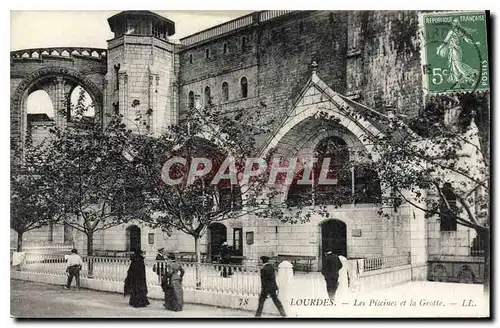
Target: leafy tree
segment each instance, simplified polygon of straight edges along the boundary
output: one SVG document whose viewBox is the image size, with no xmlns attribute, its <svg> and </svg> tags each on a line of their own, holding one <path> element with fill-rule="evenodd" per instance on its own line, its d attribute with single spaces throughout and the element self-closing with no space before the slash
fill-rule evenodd
<svg viewBox="0 0 500 328">
<path fill-rule="evenodd" d="M 56 208 L 50 203 L 46 197 L 47 185 L 43 173 L 43 163 L 46 156 L 46 147 L 43 142 L 35 146 L 30 142 L 27 142 L 23 152 L 14 141 L 11 148 L 12 150 L 11 173 L 11 206 L 10 220 L 11 228 L 17 232 L 17 251 L 22 252 L 22 241 L 24 233 L 33 230 L 44 227 L 57 219 L 57 215 Z"/>
<path fill-rule="evenodd" d="M 145 202 L 141 216 L 152 226 L 161 228 L 164 232 L 181 231 L 193 237 L 197 264 L 201 262 L 200 240 L 211 223 L 251 215 L 259 217 L 290 219 L 292 215 L 286 204 L 277 202 L 280 191 L 276 188 L 266 184 L 270 171 L 266 161 L 264 163 L 264 172 L 259 176 L 249 178 L 248 183 L 242 184 L 244 166 L 247 159 L 259 156 L 260 151 L 255 145 L 255 138 L 261 134 L 267 132 L 265 122 L 258 123 L 260 109 L 254 109 L 252 115 L 245 115 L 245 111 L 222 112 L 210 105 L 205 108 L 193 107 L 184 113 L 179 124 L 171 127 L 160 136 L 136 133 L 124 154 L 132 163 L 141 182 Z M 188 183 L 189 171 L 192 162 L 200 170 L 206 169 L 209 173 Z M 237 179 L 231 180 L 227 177 L 212 183 L 218 171 L 222 173 L 238 172 Z M 169 168 L 164 168 L 165 162 L 176 157 L 186 158 L 186 163 L 173 165 Z M 182 180 L 179 184 L 166 184 L 167 177 Z M 196 278 L 200 286 L 199 265 L 197 265 Z M 205 158 L 210 161 L 194 162 L 197 158 Z M 256 170 L 261 166 L 254 164 L 251 170 Z"/>
<path fill-rule="evenodd" d="M 94 119 L 84 116 L 91 105 L 84 105 L 85 97 L 82 89 L 77 103 L 72 109 L 72 119 L 64 129 L 55 128 L 51 132 L 51 139 L 48 144 L 48 154 L 44 167 L 44 175 L 47 180 L 49 200 L 60 215 L 60 221 L 85 234 L 87 238 L 87 254 L 92 255 L 94 250 L 93 239 L 96 232 L 108 229 L 126 222 L 131 219 L 131 214 L 141 213 L 137 210 L 142 201 L 141 194 L 136 192 L 134 175 L 131 174 L 131 164 L 121 155 L 130 137 L 130 133 L 126 129 L 121 117 L 117 115 L 107 115 L 105 123 L 99 119 L 99 112 Z M 89 276 L 93 269 L 89 266 Z"/>
<path fill-rule="evenodd" d="M 380 179 L 392 191 L 385 199 L 385 206 L 389 204 L 397 208 L 403 204 L 409 204 L 423 211 L 427 218 L 437 216 L 440 220 L 455 222 L 460 225 L 473 229 L 477 232 L 478 240 L 482 240 L 486 262 L 485 275 L 485 291 L 489 288 L 489 257 L 490 217 L 489 213 L 490 189 L 489 110 L 489 95 L 484 93 L 470 93 L 466 94 L 441 95 L 427 98 L 425 109 L 419 117 L 405 122 L 394 115 L 377 118 L 385 129 L 379 135 L 366 138 L 373 144 L 375 151 L 367 156 L 373 156 L 373 166 L 379 174 Z"/>
<path fill-rule="evenodd" d="M 93 255 L 93 236 L 98 231 L 122 224 L 130 219 L 130 214 L 135 212 L 135 207 L 140 206 L 141 196 L 135 193 L 133 177 L 128 169 L 130 165 L 121 154 L 129 137 L 124 125 L 119 118 L 114 118 L 104 129 L 98 125 L 88 125 L 85 129 L 69 127 L 63 130 L 55 130 L 49 149 L 49 157 L 46 163 L 46 175 L 49 188 L 51 204 L 57 207 L 64 223 L 83 233 L 87 236 L 87 255 Z"/>
</svg>

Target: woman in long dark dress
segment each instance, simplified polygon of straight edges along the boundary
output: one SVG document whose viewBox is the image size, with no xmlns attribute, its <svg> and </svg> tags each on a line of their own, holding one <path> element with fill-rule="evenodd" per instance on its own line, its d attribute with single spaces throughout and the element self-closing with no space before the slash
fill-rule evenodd
<svg viewBox="0 0 500 328">
<path fill-rule="evenodd" d="M 148 290 L 146 282 L 145 266 L 144 259 L 140 250 L 134 250 L 134 255 L 131 260 L 124 286 L 124 296 L 130 295 L 129 304 L 134 307 L 145 307 L 150 304 L 150 303 L 147 297 Z"/>
<path fill-rule="evenodd" d="M 168 257 L 167 271 L 164 277 L 162 282 L 162 286 L 164 293 L 165 298 L 165 302 L 164 306 L 169 310 L 174 311 L 182 311 L 183 307 L 183 300 L 182 279 L 185 272 L 180 263 L 176 262 L 174 254 L 169 254 Z"/>
</svg>

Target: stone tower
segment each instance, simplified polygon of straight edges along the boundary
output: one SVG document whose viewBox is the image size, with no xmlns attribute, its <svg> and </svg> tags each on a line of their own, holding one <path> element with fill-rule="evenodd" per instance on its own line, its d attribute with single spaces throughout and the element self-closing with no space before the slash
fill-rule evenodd
<svg viewBox="0 0 500 328">
<path fill-rule="evenodd" d="M 177 102 L 177 89 L 178 57 L 176 49 L 177 45 L 170 41 L 169 37 L 175 33 L 175 23 L 163 17 L 148 11 L 124 11 L 109 18 L 108 22 L 111 30 L 114 34 L 114 38 L 108 41 L 108 70 L 105 80 L 104 105 L 106 113 L 118 113 L 123 115 L 124 123 L 135 132 L 159 135 L 167 126 L 176 122 L 178 117 Z"/>
</svg>

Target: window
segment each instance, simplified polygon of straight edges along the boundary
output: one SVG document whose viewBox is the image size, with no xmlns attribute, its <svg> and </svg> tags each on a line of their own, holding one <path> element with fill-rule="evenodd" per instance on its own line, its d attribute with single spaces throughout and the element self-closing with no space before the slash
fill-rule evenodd
<svg viewBox="0 0 500 328">
<path fill-rule="evenodd" d="M 246 37 L 242 37 L 241 41 L 241 45 L 242 51 L 245 51 L 247 46 L 247 39 Z"/>
<path fill-rule="evenodd" d="M 119 114 L 119 102 L 117 101 L 118 102 L 114 102 L 112 103 L 113 107 L 114 115 L 118 116 Z"/>
<path fill-rule="evenodd" d="M 456 196 L 453 191 L 450 183 L 445 183 L 441 190 L 444 198 L 440 207 L 440 231 L 457 231 L 457 222 L 455 216 L 457 212 L 457 205 Z M 446 205 L 447 202 L 449 206 Z M 445 198 L 446 202 L 444 200 Z"/>
<path fill-rule="evenodd" d="M 205 49 L 205 57 L 206 59 L 210 59 L 210 49 L 206 48 L 208 49 Z"/>
<path fill-rule="evenodd" d="M 317 161 L 312 169 L 300 171 L 290 186 L 288 193 L 287 202 L 292 206 L 307 205 L 311 204 L 322 205 L 339 205 L 350 203 L 378 203 L 381 198 L 380 181 L 376 172 L 367 164 L 361 163 L 353 166 L 349 160 L 350 154 L 347 143 L 342 139 L 336 136 L 331 136 L 320 141 L 315 149 Z M 332 184 L 319 184 L 319 179 L 324 159 L 330 160 L 326 177 L 328 180 L 332 180 Z M 298 183 L 299 180 L 312 181 L 308 183 Z"/>
<path fill-rule="evenodd" d="M 211 104 L 211 92 L 210 87 L 207 86 L 204 91 L 204 105 L 207 106 L 210 104 Z"/>
<path fill-rule="evenodd" d="M 193 109 L 194 107 L 194 100 L 195 102 L 194 92 L 192 91 L 190 91 L 188 95 L 188 107 L 189 109 Z"/>
<path fill-rule="evenodd" d="M 166 27 L 161 25 L 157 25 L 153 26 L 153 35 L 158 38 L 165 40 L 167 39 Z"/>
<path fill-rule="evenodd" d="M 193 55 L 191 54 L 189 54 L 189 64 L 192 64 L 193 62 Z"/>
<path fill-rule="evenodd" d="M 116 64 L 115 66 L 114 64 L 115 74 L 115 89 L 118 90 L 119 90 L 119 74 L 120 64 Z"/>
<path fill-rule="evenodd" d="M 222 87 L 222 95 L 223 101 L 228 101 L 228 84 L 227 82 L 223 82 Z"/>
<path fill-rule="evenodd" d="M 241 80 L 241 97 L 243 98 L 247 98 L 248 94 L 248 83 L 246 77 L 243 77 Z"/>
<path fill-rule="evenodd" d="M 223 45 L 223 54 L 227 54 L 228 52 L 228 45 L 229 44 L 225 43 Z"/>
<path fill-rule="evenodd" d="M 148 244 L 154 244 L 154 233 L 148 233 Z"/>
<path fill-rule="evenodd" d="M 234 255 L 236 255 L 240 256 L 243 254 L 242 243 L 242 228 L 234 228 L 233 231 L 233 239 Z"/>
</svg>

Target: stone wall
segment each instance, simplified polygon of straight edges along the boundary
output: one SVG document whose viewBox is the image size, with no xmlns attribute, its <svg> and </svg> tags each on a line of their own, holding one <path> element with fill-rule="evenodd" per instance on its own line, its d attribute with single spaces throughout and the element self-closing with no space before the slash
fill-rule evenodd
<svg viewBox="0 0 500 328">
<path fill-rule="evenodd" d="M 407 114 L 410 118 L 418 115 L 422 107 L 422 73 L 419 49 L 418 22 L 418 11 L 358 11 L 348 13 L 347 89 L 347 93 L 356 96 L 358 102 L 379 111 L 385 111 L 385 106 L 393 106 L 396 112 Z"/>
<path fill-rule="evenodd" d="M 440 221 L 435 217 L 427 219 L 428 238 L 427 236 L 428 246 L 428 255 L 445 255 L 466 256 L 470 255 L 470 252 L 473 240 L 476 235 L 475 231 L 464 226 L 457 224 L 457 231 L 440 231 Z"/>
<path fill-rule="evenodd" d="M 353 97 L 363 104 L 383 112 L 387 106 L 395 106 L 397 112 L 404 113 L 411 117 L 417 115 L 422 105 L 422 83 L 418 37 L 418 13 L 414 11 L 362 11 L 358 12 L 304 11 L 289 14 L 243 29 L 232 32 L 227 35 L 191 46 L 181 52 L 180 59 L 181 64 L 180 81 L 181 85 L 208 79 L 215 79 L 230 72 L 236 72 L 257 64 L 257 99 L 265 105 L 265 121 L 275 120 L 273 128 L 279 124 L 310 75 L 309 64 L 314 60 L 319 66 L 319 74 L 326 84 L 336 92 Z M 239 47 L 242 37 L 248 38 L 248 50 L 243 53 Z M 222 54 L 224 42 L 229 46 L 229 53 Z M 206 48 L 210 49 L 211 59 L 204 58 Z M 193 63 L 189 63 L 189 54 L 193 55 Z M 187 92 L 180 100 L 187 98 Z"/>
</svg>

